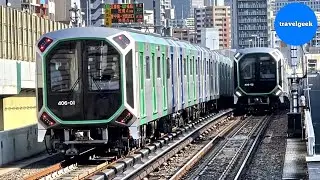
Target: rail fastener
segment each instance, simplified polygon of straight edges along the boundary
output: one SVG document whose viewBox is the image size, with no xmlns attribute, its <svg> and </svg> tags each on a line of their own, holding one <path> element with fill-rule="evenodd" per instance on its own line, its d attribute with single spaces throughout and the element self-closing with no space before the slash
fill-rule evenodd
<svg viewBox="0 0 320 180">
<path fill-rule="evenodd" d="M 191 159 L 181 168 L 180 168 L 178 172 L 173 175 L 170 179 L 171 180 L 178 180 L 182 178 L 193 166 L 211 150 L 217 140 L 219 140 L 219 138 L 224 136 L 233 129 L 234 126 L 238 123 L 239 123 L 239 119 L 231 124 L 225 129 L 222 131 L 214 138 L 209 142 L 208 142 L 206 146 L 202 149 Z"/>
<path fill-rule="evenodd" d="M 173 155 L 179 151 L 182 146 L 186 146 L 189 142 L 190 143 L 196 133 L 197 132 L 201 131 L 202 133 L 208 129 L 204 127 L 214 122 L 210 118 L 218 119 L 229 114 L 233 112 L 233 109 L 229 109 L 220 112 L 214 115 L 209 115 L 205 117 L 201 118 L 196 122 L 185 127 L 181 129 L 180 134 L 182 134 L 190 129 L 191 130 L 190 134 L 186 135 L 181 135 L 183 136 L 176 140 L 175 144 L 169 145 L 167 139 L 166 142 L 160 143 L 165 149 L 161 149 L 155 148 L 152 150 L 148 148 L 147 152 L 143 153 L 143 156 L 138 158 L 140 162 L 141 159 L 147 158 L 145 162 L 143 164 L 139 164 L 139 167 L 132 168 L 136 163 L 130 166 L 122 166 L 112 167 L 108 166 L 105 170 L 98 172 L 93 176 L 87 179 L 93 180 L 109 178 L 112 179 L 116 177 L 116 174 L 120 174 L 124 173 L 124 179 L 142 179 L 150 172 L 167 160 L 169 156 Z M 148 158 L 151 155 L 156 152 L 157 151 L 156 155 Z M 124 172 L 130 168 L 129 172 Z M 207 122 L 207 118 L 209 118 Z M 139 152 L 142 153 L 142 151 Z"/>
</svg>

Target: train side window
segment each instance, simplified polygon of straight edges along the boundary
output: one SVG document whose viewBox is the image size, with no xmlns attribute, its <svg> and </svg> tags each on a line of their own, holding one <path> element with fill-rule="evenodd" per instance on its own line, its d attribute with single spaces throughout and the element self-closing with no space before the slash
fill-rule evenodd
<svg viewBox="0 0 320 180">
<path fill-rule="evenodd" d="M 126 79 L 126 84 L 127 92 L 126 96 L 128 104 L 133 108 L 135 108 L 134 99 L 134 91 L 133 74 L 133 64 L 132 57 L 133 53 L 131 49 L 128 54 L 125 57 L 125 61 Z"/>
<path fill-rule="evenodd" d="M 162 54 L 162 62 L 161 60 L 162 64 L 162 74 L 163 86 L 165 86 L 166 78 L 166 70 L 167 70 L 165 66 L 166 66 L 166 61 L 165 56 L 166 55 Z"/>
<path fill-rule="evenodd" d="M 186 75 L 187 65 L 186 59 L 185 57 L 183 62 L 184 64 L 184 75 Z"/>
<path fill-rule="evenodd" d="M 146 56 L 146 79 L 150 79 L 150 57 L 148 56 Z"/>
<path fill-rule="evenodd" d="M 190 59 L 190 75 L 193 75 L 193 63 L 194 63 L 192 59 Z"/>
<path fill-rule="evenodd" d="M 167 79 L 170 79 L 170 75 L 171 71 L 169 70 L 171 69 L 170 66 L 170 58 L 167 58 Z M 173 55 L 171 55 L 171 59 L 173 59 Z"/>
<path fill-rule="evenodd" d="M 199 67 L 200 65 L 199 69 L 200 67 L 200 73 L 199 71 L 200 75 L 203 75 L 203 63 L 201 58 L 199 61 Z"/>
<path fill-rule="evenodd" d="M 178 64 L 177 62 L 178 68 L 178 76 L 180 76 L 180 59 L 178 57 Z"/>
<path fill-rule="evenodd" d="M 161 78 L 161 70 L 160 72 L 161 68 L 161 58 L 159 57 L 157 57 L 157 77 L 160 78 Z"/>
<path fill-rule="evenodd" d="M 207 66 L 206 61 L 207 63 L 206 58 L 204 58 L 204 68 L 203 66 L 204 73 L 202 74 L 206 75 L 207 73 Z"/>
<path fill-rule="evenodd" d="M 196 65 L 195 63 L 196 67 L 196 75 L 198 75 L 198 65 L 199 67 L 198 62 L 200 61 L 196 59 Z M 199 59 L 199 58 L 198 57 L 198 59 Z"/>
</svg>

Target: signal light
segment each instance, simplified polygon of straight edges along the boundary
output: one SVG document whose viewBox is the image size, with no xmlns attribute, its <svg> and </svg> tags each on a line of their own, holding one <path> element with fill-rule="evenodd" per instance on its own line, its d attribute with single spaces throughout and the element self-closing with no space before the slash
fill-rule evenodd
<svg viewBox="0 0 320 180">
<path fill-rule="evenodd" d="M 124 110 L 120 116 L 118 117 L 116 121 L 122 124 L 127 124 L 133 117 L 133 116 L 128 110 Z"/>
<path fill-rule="evenodd" d="M 43 112 L 40 118 L 40 119 L 44 124 L 48 126 L 52 126 L 55 125 L 56 122 L 45 112 Z"/>
<path fill-rule="evenodd" d="M 38 47 L 41 52 L 44 52 L 46 49 L 53 41 L 52 39 L 45 37 L 38 43 Z"/>
</svg>

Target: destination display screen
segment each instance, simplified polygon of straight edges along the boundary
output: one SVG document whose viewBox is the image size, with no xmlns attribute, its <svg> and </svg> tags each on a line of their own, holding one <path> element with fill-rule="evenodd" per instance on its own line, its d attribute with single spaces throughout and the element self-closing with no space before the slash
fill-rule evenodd
<svg viewBox="0 0 320 180">
<path fill-rule="evenodd" d="M 143 17 L 144 11 L 144 7 L 143 3 L 140 3 L 136 4 L 106 4 L 105 8 L 106 14 L 106 25 L 109 25 L 115 23 L 142 23 L 144 20 L 144 15 Z"/>
</svg>

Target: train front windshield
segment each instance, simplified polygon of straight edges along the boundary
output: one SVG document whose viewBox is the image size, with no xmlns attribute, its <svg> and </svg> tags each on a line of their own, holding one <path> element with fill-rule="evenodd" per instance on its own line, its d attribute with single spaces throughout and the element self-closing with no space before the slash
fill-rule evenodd
<svg viewBox="0 0 320 180">
<path fill-rule="evenodd" d="M 240 85 L 242 89 L 248 93 L 267 93 L 271 91 L 275 88 L 276 84 L 276 62 L 274 58 L 270 55 L 265 53 L 257 53 L 253 54 L 248 54 L 241 58 L 239 62 L 240 64 L 239 69 L 240 67 Z"/>
<path fill-rule="evenodd" d="M 120 68 L 120 54 L 115 48 L 104 41 L 98 40 L 75 40 L 73 41 L 66 41 L 58 43 L 46 56 L 47 78 L 47 95 L 48 99 L 47 104 L 51 111 L 61 119 L 66 120 L 86 120 L 90 119 L 94 120 L 103 119 L 107 119 L 115 113 L 121 105 Z"/>
</svg>

